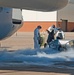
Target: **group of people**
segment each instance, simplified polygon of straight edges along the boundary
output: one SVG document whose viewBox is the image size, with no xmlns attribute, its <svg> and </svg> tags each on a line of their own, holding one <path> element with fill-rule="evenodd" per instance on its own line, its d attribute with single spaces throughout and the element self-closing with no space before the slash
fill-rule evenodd
<svg viewBox="0 0 74 75">
<path fill-rule="evenodd" d="M 56 26 L 54 25 L 51 26 L 46 30 L 48 34 L 48 36 L 47 40 L 45 44 L 46 46 L 48 43 L 48 46 L 50 42 L 54 40 L 60 39 L 64 39 L 65 36 L 63 30 L 62 32 L 61 28 L 54 27 Z M 40 48 L 40 41 L 41 39 L 40 34 L 40 30 L 42 27 L 40 25 L 38 26 L 37 27 L 34 31 L 34 46 L 35 50 L 36 48 Z"/>
<path fill-rule="evenodd" d="M 56 25 L 53 25 L 47 29 L 48 36 L 47 41 L 47 43 L 48 45 L 51 41 L 60 39 L 64 39 L 65 35 L 63 31 L 62 32 L 61 28 L 58 28 L 54 26 Z"/>
</svg>

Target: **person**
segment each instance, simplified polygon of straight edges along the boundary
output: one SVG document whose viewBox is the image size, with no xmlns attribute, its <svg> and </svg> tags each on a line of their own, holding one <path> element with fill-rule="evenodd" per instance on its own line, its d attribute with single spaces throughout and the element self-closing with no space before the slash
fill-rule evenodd
<svg viewBox="0 0 74 75">
<path fill-rule="evenodd" d="M 54 25 L 50 26 L 47 30 L 50 32 L 52 32 L 52 30 L 54 30 L 54 34 L 56 34 L 58 28 L 56 27 L 54 26 L 56 25 Z"/>
<path fill-rule="evenodd" d="M 61 29 L 62 28 L 58 28 L 58 30 L 55 36 L 57 40 L 58 39 L 64 39 L 65 38 L 65 34 L 64 33 Z"/>
<path fill-rule="evenodd" d="M 47 42 L 48 46 L 49 44 L 54 38 L 54 30 L 51 31 L 51 32 L 48 30 L 46 30 L 48 34 Z"/>
<path fill-rule="evenodd" d="M 37 27 L 34 31 L 34 48 L 37 49 L 35 48 L 40 48 L 40 32 L 39 31 L 42 27 L 40 25 L 38 26 Z"/>
<path fill-rule="evenodd" d="M 57 27 L 56 29 L 55 25 L 50 26 L 47 30 L 46 30 L 48 34 L 47 42 L 48 46 L 49 44 L 53 39 L 54 41 L 54 35 L 55 35 L 57 31 Z"/>
</svg>

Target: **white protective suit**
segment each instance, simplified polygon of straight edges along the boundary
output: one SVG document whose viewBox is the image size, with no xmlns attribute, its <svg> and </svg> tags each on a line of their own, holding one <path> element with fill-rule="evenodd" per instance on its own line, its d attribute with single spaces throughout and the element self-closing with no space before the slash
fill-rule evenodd
<svg viewBox="0 0 74 75">
<path fill-rule="evenodd" d="M 66 38 L 65 37 L 65 35 L 63 31 L 61 30 L 62 31 L 57 30 L 59 31 L 56 33 L 56 40 L 57 38 L 59 33 L 63 34 L 62 35 L 62 39 Z"/>
<path fill-rule="evenodd" d="M 39 29 L 37 27 L 34 31 L 34 48 L 40 48 L 40 45 L 38 39 L 39 41 L 40 36 Z"/>
<path fill-rule="evenodd" d="M 49 32 L 53 32 L 51 31 L 54 30 L 54 34 L 56 34 L 56 33 L 58 30 L 59 29 L 55 27 L 54 29 L 53 26 L 50 26 L 48 29 Z"/>
</svg>

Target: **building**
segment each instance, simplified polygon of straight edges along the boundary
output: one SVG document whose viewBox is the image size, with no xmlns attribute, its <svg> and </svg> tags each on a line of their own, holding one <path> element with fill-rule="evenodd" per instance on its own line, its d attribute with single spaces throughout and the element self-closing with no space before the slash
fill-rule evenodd
<svg viewBox="0 0 74 75">
<path fill-rule="evenodd" d="M 23 19 L 23 24 L 22 29 L 21 27 L 19 31 L 22 32 L 33 32 L 34 30 L 37 26 L 37 25 L 41 25 L 42 26 L 42 30 L 41 31 L 43 32 L 50 26 L 54 24 L 55 24 L 56 27 L 62 27 L 60 28 L 64 31 L 70 31 L 74 30 L 74 4 L 70 3 L 72 4 L 69 4 L 64 8 L 60 10 L 51 12 L 40 12 L 36 11 L 24 10 L 22 11 Z"/>
<path fill-rule="evenodd" d="M 61 28 L 65 31 L 72 31 L 73 30 L 74 32 L 74 4 L 69 4 L 64 8 L 62 9 L 57 12 L 57 16 L 58 24 L 56 25 L 60 25 Z"/>
</svg>

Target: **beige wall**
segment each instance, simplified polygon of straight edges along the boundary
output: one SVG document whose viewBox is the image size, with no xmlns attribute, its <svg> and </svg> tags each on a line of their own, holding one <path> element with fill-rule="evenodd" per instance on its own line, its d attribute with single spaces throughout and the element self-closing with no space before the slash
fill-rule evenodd
<svg viewBox="0 0 74 75">
<path fill-rule="evenodd" d="M 58 21 L 60 21 L 60 19 L 67 20 L 69 21 L 67 22 L 74 22 L 74 4 L 68 4 L 66 7 L 60 10 L 59 10 L 57 15 L 58 17 Z"/>
<path fill-rule="evenodd" d="M 68 20 L 68 23 L 67 23 L 67 31 L 70 31 L 74 29 L 74 4 L 69 4 L 64 8 L 58 11 L 58 14 L 57 14 L 58 26 L 60 24 L 60 27 L 63 27 L 61 26 L 62 24 L 61 22 L 62 22 L 62 20 Z M 63 19 L 61 20 L 61 19 Z"/>
<path fill-rule="evenodd" d="M 23 10 L 22 13 L 24 22 L 25 21 L 56 21 L 57 19 L 57 11 L 51 12 L 41 12 L 28 10 Z"/>
</svg>

